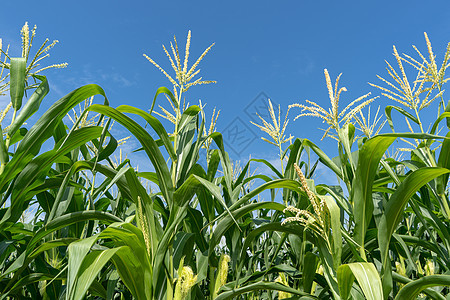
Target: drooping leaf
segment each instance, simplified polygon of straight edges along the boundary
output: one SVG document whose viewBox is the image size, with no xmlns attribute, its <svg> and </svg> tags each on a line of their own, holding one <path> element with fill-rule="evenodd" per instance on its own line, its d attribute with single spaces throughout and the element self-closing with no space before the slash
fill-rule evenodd
<svg viewBox="0 0 450 300">
<path fill-rule="evenodd" d="M 396 295 L 395 300 L 411 300 L 416 299 L 417 295 L 422 291 L 429 287 L 442 286 L 450 286 L 450 275 L 428 275 L 430 276 L 425 276 L 419 279 L 412 281 L 401 288 L 398 294 Z"/>
<path fill-rule="evenodd" d="M 416 170 L 409 174 L 397 188 L 390 198 L 385 208 L 384 215 L 381 217 L 378 230 L 378 241 L 380 249 L 383 266 L 382 270 L 383 288 L 384 296 L 387 297 L 392 289 L 391 262 L 388 256 L 389 246 L 390 240 L 393 233 L 399 223 L 404 212 L 404 208 L 411 197 L 416 193 L 418 189 L 431 180 L 441 175 L 449 173 L 450 170 L 443 168 L 438 168 L 424 167 Z"/>
</svg>

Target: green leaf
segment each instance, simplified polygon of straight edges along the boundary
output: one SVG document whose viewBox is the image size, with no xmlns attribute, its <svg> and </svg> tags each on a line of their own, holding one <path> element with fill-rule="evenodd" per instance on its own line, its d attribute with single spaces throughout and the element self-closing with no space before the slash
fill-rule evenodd
<svg viewBox="0 0 450 300">
<path fill-rule="evenodd" d="M 159 87 L 161 88 L 158 88 L 153 100 L 150 111 L 150 115 L 152 112 L 157 98 L 159 94 L 163 93 L 169 96 L 169 98 L 172 102 L 175 107 L 176 108 L 180 107 L 179 106 L 177 101 L 170 90 L 168 88 L 164 87 Z"/>
<path fill-rule="evenodd" d="M 7 296 L 11 294 L 13 294 L 20 291 L 23 287 L 30 286 L 35 283 L 38 282 L 42 282 L 48 280 L 54 280 L 55 278 L 56 277 L 50 274 L 38 273 L 31 273 L 19 279 L 13 287 L 5 293 L 1 295 L 0 299 L 8 299 Z M 59 278 L 60 280 L 63 278 Z"/>
<path fill-rule="evenodd" d="M 348 160 L 350 164 L 352 171 L 354 171 L 356 167 L 355 162 L 354 164 L 351 148 L 353 141 L 355 130 L 355 128 L 353 124 L 349 123 L 338 130 L 338 134 L 339 140 L 342 144 L 343 145 L 345 150 L 345 154 L 340 150 L 341 163 L 348 159 Z M 350 176 L 346 175 L 347 178 L 352 177 L 354 176 Z"/>
<path fill-rule="evenodd" d="M 171 176 L 166 164 L 165 160 L 153 138 L 138 124 L 130 118 L 117 110 L 108 106 L 95 104 L 88 108 L 89 111 L 100 113 L 113 119 L 128 129 L 140 142 L 152 163 L 155 169 L 160 184 L 159 187 L 164 197 L 169 204 L 169 206 L 173 206 L 173 195 L 174 189 L 172 183 Z"/>
<path fill-rule="evenodd" d="M 445 300 L 447 299 L 438 292 L 430 288 L 427 288 L 422 290 L 422 292 L 426 294 L 432 298 L 432 299 L 439 300 Z M 394 280 L 405 285 L 412 282 L 414 281 L 410 279 L 395 272 L 392 272 L 392 276 Z"/>
<path fill-rule="evenodd" d="M 233 299 L 242 294 L 252 292 L 263 290 L 267 290 L 282 291 L 301 296 L 305 296 L 311 299 L 317 299 L 317 297 L 311 295 L 300 291 L 296 289 L 283 285 L 277 282 L 268 282 L 261 281 L 251 284 L 238 288 L 230 290 L 226 290 L 226 287 L 222 287 L 219 292 L 223 290 L 214 300 L 220 300 Z"/>
<path fill-rule="evenodd" d="M 405 285 L 399 292 L 396 296 L 394 300 L 414 300 L 420 292 L 427 288 L 431 287 L 440 286 L 450 286 L 450 275 L 429 275 L 413 281 Z"/>
<path fill-rule="evenodd" d="M 182 114 L 178 125 L 180 130 L 186 126 L 201 110 L 198 106 L 194 105 L 193 105 L 189 107 L 182 113 Z"/>
<path fill-rule="evenodd" d="M 243 247 L 241 249 L 239 260 L 238 270 L 242 270 L 245 262 L 246 262 L 247 250 L 250 245 L 258 238 L 264 233 L 273 231 L 282 232 L 287 234 L 291 234 L 295 236 L 303 236 L 304 231 L 302 226 L 296 224 L 290 223 L 283 225 L 278 222 L 272 222 L 267 224 L 262 225 L 248 233 L 244 241 Z M 236 285 L 239 281 L 241 272 L 237 272 Z M 314 241 L 309 234 L 306 238 L 310 238 L 311 241 Z"/>
<path fill-rule="evenodd" d="M 97 94 L 103 95 L 105 98 L 105 102 L 107 102 L 103 89 L 96 85 L 86 85 L 75 90 L 53 104 L 39 119 L 26 134 L 17 148 L 13 158 L 11 160 L 6 166 L 4 171 L 0 177 L 0 190 L 14 178 L 34 156 L 38 154 L 41 146 L 47 139 L 51 137 L 55 128 L 73 107 L 82 101 Z"/>
<path fill-rule="evenodd" d="M 28 131 L 25 127 L 21 127 L 21 128 L 17 130 L 13 136 L 11 137 L 10 141 L 10 145 L 13 145 L 20 141 L 24 138 Z"/>
<path fill-rule="evenodd" d="M 354 281 L 356 277 L 356 279 L 363 292 L 363 293 L 367 300 L 378 300 L 383 299 L 383 292 L 380 278 L 378 273 L 375 267 L 372 263 L 351 263 L 349 264 L 341 265 L 337 270 L 337 275 L 340 295 L 344 300 L 348 299 Z"/>
<path fill-rule="evenodd" d="M 295 180 L 285 179 L 276 179 L 269 182 L 264 183 L 252 190 L 248 193 L 246 194 L 228 208 L 232 210 L 237 208 L 259 194 L 265 190 L 270 189 L 281 188 L 285 188 L 290 189 L 294 191 L 297 191 L 302 188 L 300 183 L 299 182 Z"/>
<path fill-rule="evenodd" d="M 7 211 L 1 220 L 0 225 L 15 223 L 19 218 L 22 213 L 21 208 L 25 200 L 30 196 L 27 192 L 32 188 L 43 182 L 45 175 L 58 158 L 91 140 L 100 136 L 102 131 L 102 127 L 86 127 L 74 131 L 57 149 L 51 150 L 40 155 L 26 165 L 16 179 L 13 187 L 11 204 Z"/>
<path fill-rule="evenodd" d="M 341 265 L 342 245 L 342 236 L 341 229 L 340 214 L 340 210 L 333 198 L 330 196 L 321 196 L 321 198 L 325 200 L 327 206 L 331 216 L 332 243 L 333 266 L 335 270 Z"/>
<path fill-rule="evenodd" d="M 105 265 L 111 258 L 116 252 L 120 250 L 120 247 L 112 249 L 100 251 L 93 251 L 88 254 L 84 257 L 83 262 L 80 267 L 79 271 L 76 277 L 76 282 L 72 287 L 74 292 L 70 299 L 77 299 L 79 300 L 84 299 L 86 292 L 97 277 L 98 274 Z"/>
<path fill-rule="evenodd" d="M 310 252 L 307 252 L 303 257 L 303 267 L 302 274 L 303 288 L 304 292 L 310 293 L 315 276 L 317 267 L 319 260 L 318 256 Z"/>
<path fill-rule="evenodd" d="M 81 211 L 69 213 L 60 217 L 56 218 L 38 230 L 28 244 L 26 248 L 30 249 L 44 237 L 53 232 L 60 229 L 75 223 L 82 222 L 89 220 L 95 220 L 102 221 L 108 224 L 116 222 L 122 222 L 121 219 L 109 213 L 101 211 L 91 211 Z"/>
<path fill-rule="evenodd" d="M 152 286 L 153 282 L 151 277 L 152 269 L 151 263 L 146 246 L 143 233 L 140 229 L 128 222 L 121 223 L 116 223 L 111 225 L 100 234 L 101 238 L 113 240 L 116 246 L 124 246 L 112 258 L 118 272 L 123 281 L 127 286 L 135 297 L 139 299 L 150 299 L 149 296 L 152 291 Z"/>
<path fill-rule="evenodd" d="M 397 188 L 394 193 L 390 198 L 385 209 L 387 232 L 388 237 L 390 237 L 399 223 L 403 214 L 405 205 L 408 201 L 417 191 L 421 187 L 433 179 L 443 174 L 448 174 L 450 170 L 444 168 L 434 167 L 425 167 L 417 170 L 408 175 L 402 183 Z"/>
<path fill-rule="evenodd" d="M 174 252 L 173 253 L 173 262 L 174 266 L 178 266 L 183 257 L 186 257 L 187 260 L 186 263 L 189 263 L 189 260 L 194 250 L 194 234 L 192 233 L 181 232 L 177 233 L 174 239 L 173 248 Z"/>
<path fill-rule="evenodd" d="M 192 189 L 197 189 L 199 185 L 194 185 L 189 182 L 195 182 L 194 179 L 202 185 L 214 196 L 216 200 L 218 200 L 226 212 L 233 220 L 237 225 L 237 222 L 232 215 L 226 203 L 221 194 L 220 187 L 196 175 L 191 175 L 186 184 L 183 184 L 179 189 L 180 191 L 177 190 L 178 193 L 183 195 L 186 196 L 186 189 L 192 190 L 190 191 L 193 192 Z"/>
<path fill-rule="evenodd" d="M 208 245 L 202 233 L 203 223 L 203 216 L 201 212 L 197 210 L 190 207 L 187 210 L 187 218 L 186 222 L 188 223 L 187 226 L 189 230 L 187 231 L 194 233 L 195 237 L 196 243 L 202 253 L 206 251 L 208 247 Z"/>
<path fill-rule="evenodd" d="M 311 148 L 319 157 L 321 162 L 326 166 L 332 170 L 338 177 L 342 179 L 344 178 L 342 173 L 339 167 L 323 152 L 320 148 L 310 141 L 306 139 L 303 139 L 302 142 L 303 146 Z"/>
<path fill-rule="evenodd" d="M 222 237 L 229 228 L 236 222 L 235 220 L 240 218 L 244 215 L 252 211 L 260 209 L 271 209 L 280 211 L 284 210 L 285 206 L 279 203 L 275 202 L 262 202 L 258 203 L 253 203 L 245 205 L 240 208 L 232 210 L 231 213 L 233 215 L 227 215 L 220 220 L 214 230 L 209 243 L 209 254 L 212 255 L 214 251 L 215 246 L 219 243 Z"/>
<path fill-rule="evenodd" d="M 450 139 L 445 139 L 442 144 L 441 149 L 439 156 L 437 166 L 445 168 L 450 169 Z M 447 173 L 438 178 L 437 183 L 437 187 L 436 187 L 438 194 L 443 195 L 444 195 L 448 182 L 449 178 L 449 174 Z M 450 138 L 450 132 L 448 133 L 447 133 L 446 137 Z"/>
<path fill-rule="evenodd" d="M 10 94 L 12 105 L 15 111 L 21 110 L 22 103 L 22 99 L 24 95 L 25 87 L 26 65 L 26 59 L 21 57 L 19 58 L 10 58 Z"/>
<path fill-rule="evenodd" d="M 46 76 L 41 76 L 35 75 L 35 77 L 41 80 L 41 83 L 32 94 L 23 108 L 20 112 L 16 117 L 11 125 L 8 130 L 8 135 L 13 136 L 19 127 L 23 125 L 24 122 L 28 119 L 38 110 L 43 99 L 49 92 L 49 86 Z"/>
<path fill-rule="evenodd" d="M 444 112 L 437 118 L 432 127 L 430 131 L 430 134 L 435 134 L 436 131 L 440 122 L 445 118 L 447 119 L 447 124 L 448 124 L 450 117 L 450 112 Z M 450 108 L 450 105 L 448 105 L 448 108 Z"/>
<path fill-rule="evenodd" d="M 136 174 L 132 168 L 128 168 L 125 174 L 127 181 L 130 188 L 130 192 L 133 200 L 136 206 L 138 206 L 140 200 L 142 205 L 142 214 L 138 213 L 139 218 L 143 217 L 142 215 L 147 219 L 147 223 L 142 222 L 146 228 L 141 228 L 142 231 L 146 230 L 145 231 L 150 235 L 148 236 L 151 249 L 150 248 L 151 257 L 153 258 L 155 254 L 158 243 L 160 238 L 157 233 L 154 212 L 154 207 L 156 207 L 157 202 L 153 202 L 137 177 Z M 163 209 L 162 207 L 159 209 Z"/>
<path fill-rule="evenodd" d="M 72 242 L 76 241 L 76 238 L 62 238 L 64 239 L 59 239 L 46 242 L 40 245 L 36 249 L 23 252 L 8 268 L 8 269 L 1 274 L 0 279 L 13 272 L 17 272 L 15 274 L 16 278 L 29 264 L 34 259 L 40 254 L 45 251 L 52 249 L 59 246 L 68 246 Z M 8 285 L 14 283 L 11 280 L 6 287 L 5 291 L 9 289 Z"/>
<path fill-rule="evenodd" d="M 63 180 L 56 196 L 53 203 L 51 210 L 48 215 L 47 222 L 51 221 L 56 217 L 61 216 L 67 209 L 70 203 L 70 199 L 65 199 L 67 200 L 62 201 L 63 196 L 65 193 L 68 186 L 69 182 L 72 177 L 79 169 L 83 164 L 83 162 L 78 161 L 74 163 L 66 174 Z"/>
<path fill-rule="evenodd" d="M 127 222 L 115 223 L 111 225 L 100 233 L 99 238 L 113 240 L 114 244 L 120 248 L 115 254 L 112 259 L 121 278 L 124 283 L 136 299 L 151 299 L 152 287 L 153 282 L 151 277 L 152 267 L 144 239 L 143 232 L 138 228 L 128 222 L 133 219 L 129 218 Z"/>
<path fill-rule="evenodd" d="M 271 163 L 264 159 L 250 159 L 249 162 L 252 161 L 259 162 L 264 164 L 273 172 L 278 176 L 276 177 L 283 178 L 283 176 Z M 243 172 L 242 171 L 241 176 L 245 176 L 244 169 Z"/>
<path fill-rule="evenodd" d="M 219 149 L 214 149 L 212 150 L 210 150 L 210 159 L 208 164 L 207 177 L 206 177 L 209 181 L 213 181 L 214 177 L 217 172 L 220 161 Z"/>
<path fill-rule="evenodd" d="M 3 131 L 1 125 L 0 123 L 0 132 L 2 135 L 0 138 L 0 162 L 3 168 L 9 160 L 9 155 L 8 150 L 6 147 L 5 141 L 3 139 Z"/>
<path fill-rule="evenodd" d="M 382 156 L 395 139 L 395 137 L 385 136 L 378 135 L 367 141 L 359 151 L 359 155 L 355 178 L 352 183 L 351 198 L 354 204 L 354 209 L 353 207 L 355 221 L 354 238 L 357 243 L 361 245 L 360 252 L 361 257 L 365 259 L 364 242 L 365 236 L 373 211 L 372 188 L 375 175 L 378 170 L 379 163 Z"/>
<path fill-rule="evenodd" d="M 380 220 L 378 231 L 378 239 L 381 255 L 381 259 L 383 264 L 382 273 L 384 297 L 388 296 L 392 288 L 391 262 L 388 256 L 389 252 L 389 245 L 391 237 L 400 221 L 404 213 L 404 208 L 412 196 L 426 183 L 439 176 L 450 172 L 448 169 L 435 167 L 424 167 L 416 170 L 409 174 L 397 188 L 390 198 L 385 208 L 385 211 Z"/>
<path fill-rule="evenodd" d="M 386 117 L 390 126 L 392 131 L 395 132 L 394 127 L 394 125 L 391 116 L 391 112 L 393 108 L 417 124 L 419 124 L 420 123 L 418 119 L 408 112 L 402 108 L 397 106 L 386 106 L 385 111 Z"/>
<path fill-rule="evenodd" d="M 146 120 L 159 136 L 170 157 L 172 161 L 176 161 L 176 155 L 171 141 L 165 129 L 159 120 L 150 114 L 144 111 L 134 107 L 126 105 L 122 105 L 117 107 L 117 111 L 124 113 L 132 113 L 140 116 Z"/>
<path fill-rule="evenodd" d="M 232 186 L 233 177 L 232 166 L 229 158 L 227 153 L 226 153 L 224 149 L 223 138 L 222 134 L 217 132 L 213 132 L 210 136 L 214 141 L 217 146 L 219 151 L 218 152 L 220 159 L 222 167 L 222 171 L 224 175 L 223 178 L 224 178 L 226 190 L 230 193 L 231 193 L 233 189 Z"/>
<path fill-rule="evenodd" d="M 97 240 L 99 236 L 92 236 L 70 244 L 68 248 L 69 257 L 68 264 L 67 281 L 67 285 L 66 300 L 73 299 L 73 298 L 77 288 L 76 283 L 79 278 L 78 273 L 82 271 L 81 267 L 90 250 L 92 246 Z M 84 296 L 85 290 L 83 294 Z"/>
<path fill-rule="evenodd" d="M 142 265 L 130 247 L 126 246 L 127 247 L 121 247 L 120 249 L 112 259 L 121 278 L 123 282 L 129 290 L 133 296 L 138 300 L 143 300 L 152 299 L 151 294 L 152 293 L 151 286 L 151 280 L 148 281 L 145 275 L 144 270 Z"/>
</svg>

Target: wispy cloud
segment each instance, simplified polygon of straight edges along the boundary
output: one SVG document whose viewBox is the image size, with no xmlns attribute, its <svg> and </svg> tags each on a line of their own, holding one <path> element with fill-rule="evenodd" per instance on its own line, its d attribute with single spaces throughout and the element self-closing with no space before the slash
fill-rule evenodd
<svg viewBox="0 0 450 300">
<path fill-rule="evenodd" d="M 300 75 L 307 75 L 313 72 L 315 68 L 315 63 L 313 59 L 308 55 L 304 54 L 301 54 L 295 58 L 298 68 L 297 71 Z"/>
<path fill-rule="evenodd" d="M 63 83 L 73 85 L 83 85 L 88 84 L 95 83 L 103 85 L 108 84 L 112 84 L 117 87 L 127 87 L 131 86 L 135 84 L 135 82 L 125 77 L 118 71 L 113 68 L 108 70 L 102 69 L 94 69 L 91 64 L 84 64 L 81 70 L 72 70 L 72 76 L 68 76 L 60 77 L 59 80 Z"/>
<path fill-rule="evenodd" d="M 322 183 L 324 183 L 328 185 L 341 185 L 335 173 L 327 167 L 321 163 L 319 163 L 316 168 L 313 178 L 314 178 L 317 184 Z"/>
</svg>

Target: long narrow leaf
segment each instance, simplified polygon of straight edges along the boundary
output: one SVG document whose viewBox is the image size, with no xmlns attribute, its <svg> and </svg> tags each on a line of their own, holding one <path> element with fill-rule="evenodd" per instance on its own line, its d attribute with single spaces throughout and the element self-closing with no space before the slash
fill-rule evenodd
<svg viewBox="0 0 450 300">
<path fill-rule="evenodd" d="M 379 300 L 383 299 L 383 294 L 381 282 L 378 272 L 375 267 L 372 263 L 351 263 L 340 266 L 337 270 L 338 283 L 340 292 L 340 296 L 345 300 L 348 299 L 352 285 L 356 277 L 356 279 L 363 292 L 366 299 L 371 300 Z"/>
<path fill-rule="evenodd" d="M 17 58 L 10 58 L 10 94 L 12 105 L 15 111 L 19 111 L 22 105 L 22 99 L 24 95 L 25 87 L 26 63 L 26 59 L 21 57 Z"/>
</svg>

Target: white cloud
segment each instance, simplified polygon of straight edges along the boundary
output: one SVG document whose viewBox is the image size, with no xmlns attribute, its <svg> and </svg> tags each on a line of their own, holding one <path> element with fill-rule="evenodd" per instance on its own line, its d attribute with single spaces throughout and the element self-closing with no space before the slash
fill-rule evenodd
<svg viewBox="0 0 450 300">
<path fill-rule="evenodd" d="M 71 70 L 72 76 L 65 76 L 60 78 L 61 82 L 72 85 L 76 85 L 76 86 L 94 83 L 99 84 L 103 86 L 107 86 L 108 84 L 112 84 L 116 87 L 127 87 L 131 86 L 135 84 L 135 82 L 130 80 L 123 76 L 113 68 L 109 70 L 101 69 L 95 69 L 89 64 L 84 64 L 81 70 Z"/>
<path fill-rule="evenodd" d="M 321 183 L 329 185 L 341 185 L 335 173 L 330 169 L 326 166 L 319 162 L 319 163 L 314 173 L 313 179 L 314 178 L 316 182 L 316 184 L 317 184 Z"/>
<path fill-rule="evenodd" d="M 302 75 L 307 75 L 311 73 L 315 68 L 315 63 L 313 59 L 308 55 L 306 53 L 302 53 L 304 54 L 301 54 L 294 59 L 296 60 L 298 67 L 297 72 Z"/>
</svg>

